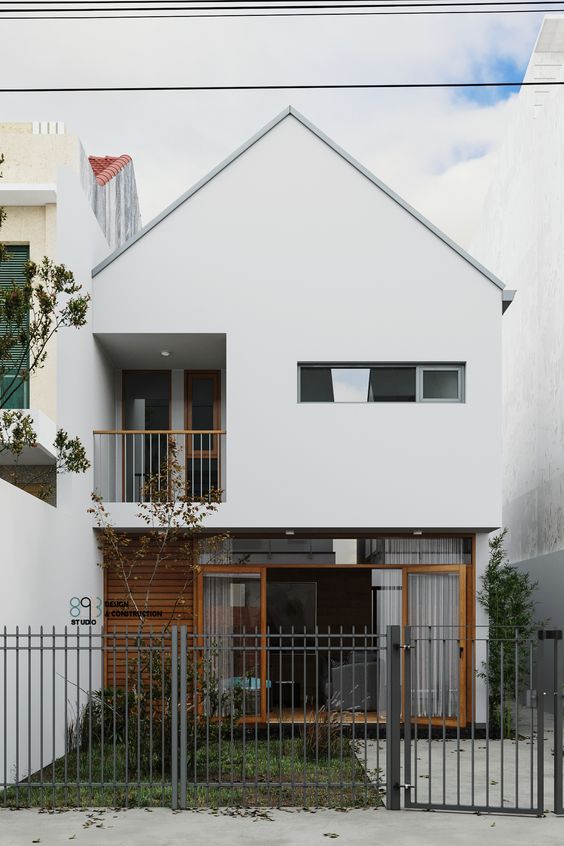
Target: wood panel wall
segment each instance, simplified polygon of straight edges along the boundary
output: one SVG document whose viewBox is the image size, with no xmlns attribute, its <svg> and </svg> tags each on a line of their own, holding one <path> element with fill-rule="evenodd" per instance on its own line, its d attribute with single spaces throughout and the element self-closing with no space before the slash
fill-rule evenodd
<svg viewBox="0 0 564 846">
<path fill-rule="evenodd" d="M 172 625 L 186 625 L 189 632 L 194 631 L 194 574 L 179 544 L 177 558 L 173 547 L 171 559 L 161 564 L 150 588 L 147 606 L 149 613 L 142 630 L 145 643 L 150 631 L 156 640 L 162 632 L 162 628 Z M 136 634 L 139 629 L 139 619 L 134 604 L 129 597 L 127 586 L 120 574 L 112 565 L 107 565 L 104 572 L 104 621 L 105 631 L 109 635 L 105 658 L 104 675 L 106 685 L 112 685 L 114 677 L 113 653 L 114 637 L 117 648 L 116 659 L 116 685 L 124 687 L 126 677 L 125 632 Z M 131 567 L 131 575 L 128 580 L 132 595 L 139 608 L 143 608 L 154 567 L 154 557 L 139 559 L 135 558 L 136 541 L 132 539 L 132 543 L 128 550 L 128 563 Z M 137 664 L 137 653 L 134 639 L 129 638 L 128 675 L 135 671 Z"/>
</svg>

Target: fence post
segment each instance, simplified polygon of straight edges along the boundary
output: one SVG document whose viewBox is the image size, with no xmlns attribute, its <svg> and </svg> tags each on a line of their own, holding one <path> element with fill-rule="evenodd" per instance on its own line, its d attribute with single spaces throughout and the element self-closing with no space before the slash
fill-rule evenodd
<svg viewBox="0 0 564 846">
<path fill-rule="evenodd" d="M 553 677 L 554 687 L 553 706 L 554 728 L 554 813 L 559 815 L 563 814 L 563 774 L 562 770 L 563 762 L 562 746 L 563 738 L 562 703 L 562 688 L 564 682 L 562 668 L 561 644 L 563 635 L 561 628 L 557 633 L 554 640 L 554 660 Z"/>
<path fill-rule="evenodd" d="M 411 689 L 412 679 L 411 675 L 412 671 L 412 651 L 414 647 L 412 640 L 412 631 L 411 626 L 406 626 L 404 630 L 404 687 L 403 706 L 404 728 L 404 807 L 407 808 L 411 806 L 411 786 L 412 772 L 411 749 L 412 736 L 411 731 L 411 703 L 412 693 Z"/>
<path fill-rule="evenodd" d="M 386 663 L 387 683 L 387 714 L 386 737 L 386 806 L 388 810 L 400 810 L 401 804 L 400 777 L 400 728 L 401 706 L 401 629 L 399 625 L 387 626 L 387 659 Z"/>
<path fill-rule="evenodd" d="M 544 692 L 544 652 L 545 630 L 538 630 L 538 637 L 536 675 L 537 722 L 537 812 L 538 816 L 544 815 Z"/>
<path fill-rule="evenodd" d="M 186 806 L 187 780 L 187 628 L 184 624 L 180 630 L 180 737 L 180 808 L 185 810 Z"/>
<path fill-rule="evenodd" d="M 172 809 L 177 811 L 178 807 L 178 630 L 177 626 L 172 626 L 171 631 L 171 772 L 172 794 Z"/>
</svg>

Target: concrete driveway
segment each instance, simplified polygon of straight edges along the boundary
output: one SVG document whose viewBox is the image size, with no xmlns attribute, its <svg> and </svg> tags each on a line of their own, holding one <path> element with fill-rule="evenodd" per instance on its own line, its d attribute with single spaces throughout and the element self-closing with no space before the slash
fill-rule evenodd
<svg viewBox="0 0 564 846">
<path fill-rule="evenodd" d="M 540 819 L 496 816 L 377 810 L 356 810 L 347 812 L 287 810 L 173 812 L 167 809 L 139 810 L 97 811 L 87 810 L 49 813 L 32 810 L 0 810 L 0 846 L 25 846 L 36 843 L 46 846 L 69 846 L 70 842 L 83 846 L 193 846 L 263 846 L 267 843 L 283 846 L 322 846 L 337 840 L 345 846 L 376 846 L 394 844 L 401 846 L 435 846 L 452 842 L 460 846 L 555 846 L 564 843 L 564 819 L 549 816 Z"/>
</svg>

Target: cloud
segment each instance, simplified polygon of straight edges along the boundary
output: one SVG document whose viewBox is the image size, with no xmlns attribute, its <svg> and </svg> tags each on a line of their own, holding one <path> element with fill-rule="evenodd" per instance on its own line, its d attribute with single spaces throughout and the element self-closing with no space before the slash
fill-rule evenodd
<svg viewBox="0 0 564 846">
<path fill-rule="evenodd" d="M 0 95 L 0 115 L 3 120 L 59 119 L 80 136 L 88 153 L 130 153 L 134 159 L 144 220 L 148 220 L 288 104 L 292 104 L 435 222 L 463 243 L 468 243 L 489 172 L 490 157 L 505 129 L 513 98 L 505 93 L 478 96 L 451 90 L 399 91 L 299 91 L 236 93 L 169 93 Z M 125 21 L 2 21 L 2 87 L 85 85 L 248 84 L 253 83 L 467 81 L 522 74 L 540 26 L 540 15 L 449 16 L 229 19 Z"/>
</svg>

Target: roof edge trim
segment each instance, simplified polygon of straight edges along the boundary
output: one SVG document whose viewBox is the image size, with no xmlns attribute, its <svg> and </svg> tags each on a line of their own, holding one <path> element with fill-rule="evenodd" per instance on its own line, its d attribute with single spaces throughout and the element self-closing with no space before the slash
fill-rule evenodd
<svg viewBox="0 0 564 846">
<path fill-rule="evenodd" d="M 198 191 L 287 117 L 292 116 L 346 161 L 395 202 L 501 290 L 505 289 L 504 283 L 461 247 L 405 201 L 388 186 L 380 180 L 376 176 L 318 128 L 292 106 L 288 106 L 247 141 L 202 178 L 138 232 L 135 236 L 111 254 L 94 268 L 92 272 L 93 278 L 136 242 Z"/>
<path fill-rule="evenodd" d="M 405 210 L 468 262 L 497 286 L 500 290 L 504 290 L 505 286 L 503 282 L 480 263 L 472 256 L 419 212 L 357 160 L 313 124 L 304 116 L 292 107 L 290 107 L 290 113 L 321 140 L 331 148 Z"/>
<path fill-rule="evenodd" d="M 101 262 L 93 268 L 92 275 L 94 277 L 164 219 L 190 198 L 241 155 L 249 149 L 273 128 L 292 113 L 290 107 L 286 107 L 283 111 L 264 126 L 250 138 L 193 185 L 176 200 L 145 225 L 128 241 L 109 255 Z"/>
</svg>

